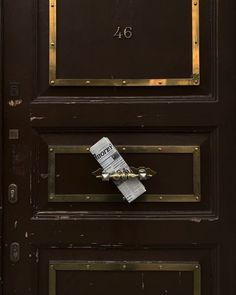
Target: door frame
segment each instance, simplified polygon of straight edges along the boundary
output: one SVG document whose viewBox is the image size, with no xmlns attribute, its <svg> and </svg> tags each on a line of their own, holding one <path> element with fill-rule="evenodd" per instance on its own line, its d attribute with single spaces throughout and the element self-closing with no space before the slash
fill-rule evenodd
<svg viewBox="0 0 236 295">
<path fill-rule="evenodd" d="M 0 0 L 0 118 L 1 116 L 0 123 L 0 161 L 1 165 L 0 170 L 0 236 L 1 234 L 0 241 L 0 294 L 2 294 L 3 290 L 2 288 L 3 286 L 2 270 L 3 254 L 2 256 L 3 250 L 3 229 L 2 225 L 3 221 L 3 161 L 3 157 L 2 153 L 3 149 L 3 129 L 2 131 L 3 125 L 3 74 L 3 46 L 2 42 L 3 40 L 2 36 L 3 28 L 2 7 L 2 0 Z"/>
</svg>

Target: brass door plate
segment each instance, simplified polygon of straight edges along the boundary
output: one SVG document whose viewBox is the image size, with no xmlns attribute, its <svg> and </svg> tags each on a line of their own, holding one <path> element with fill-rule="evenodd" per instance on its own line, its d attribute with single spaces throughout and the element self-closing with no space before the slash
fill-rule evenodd
<svg viewBox="0 0 236 295">
<path fill-rule="evenodd" d="M 193 272 L 193 295 L 201 295 L 201 265 L 197 262 L 166 262 L 148 261 L 136 262 L 108 261 L 94 261 L 90 262 L 78 261 L 49 261 L 49 295 L 56 295 L 57 293 L 56 286 L 57 276 L 57 271 L 105 271 L 109 272 L 114 271 L 128 272 L 133 271 L 147 272 L 150 271 L 155 272 L 153 271 L 170 272 Z"/>
<path fill-rule="evenodd" d="M 57 0 L 49 0 L 49 82 L 50 86 L 124 86 L 191 86 L 196 86 L 200 85 L 200 49 L 199 42 L 200 44 L 199 31 L 199 0 L 192 0 L 192 72 L 190 77 L 176 78 L 170 78 L 166 77 L 162 78 L 154 77 L 151 79 L 88 79 L 90 78 L 82 79 L 75 79 L 57 78 Z"/>
<path fill-rule="evenodd" d="M 151 154 L 160 153 L 176 154 L 180 153 L 185 154 L 193 154 L 193 194 L 145 194 L 139 198 L 138 198 L 136 202 L 201 202 L 201 188 L 200 165 L 200 147 L 198 146 L 150 146 L 117 146 L 116 147 L 120 153 L 138 153 L 142 154 L 153 153 Z M 121 194 L 55 194 L 55 160 L 56 154 L 84 154 L 89 153 L 89 146 L 57 146 L 49 146 L 48 151 L 48 201 L 51 202 L 108 202 L 106 203 L 115 202 L 124 202 Z"/>
</svg>

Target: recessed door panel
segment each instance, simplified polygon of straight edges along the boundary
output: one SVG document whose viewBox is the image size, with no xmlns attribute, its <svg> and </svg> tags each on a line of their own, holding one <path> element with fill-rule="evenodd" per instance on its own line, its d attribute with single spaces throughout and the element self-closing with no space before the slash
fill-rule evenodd
<svg viewBox="0 0 236 295">
<path fill-rule="evenodd" d="M 199 85 L 200 81 L 199 39 L 199 1 L 186 0 L 179 3 L 172 1 L 155 1 L 151 0 L 147 3 L 140 1 L 133 3 L 125 1 L 120 2 L 103 0 L 102 2 L 68 0 L 70 1 L 50 0 L 50 23 L 49 48 L 50 62 L 49 83 L 53 86 L 132 86 Z M 171 17 L 172 22 L 168 22 Z"/>
<path fill-rule="evenodd" d="M 147 191 L 130 205 L 126 202 L 112 181 L 103 181 L 95 177 L 93 172 L 101 168 L 89 151 L 89 147 L 105 134 L 98 133 L 83 134 L 79 133 L 49 134 L 37 134 L 38 143 L 35 156 L 37 160 L 33 166 L 33 199 L 37 209 L 35 213 L 38 217 L 45 213 L 62 214 L 63 211 L 68 210 L 79 217 L 80 213 L 85 210 L 90 214 L 98 213 L 105 218 L 109 216 L 115 218 L 117 210 L 121 214 L 130 214 L 130 218 L 139 213 L 141 218 L 146 212 L 157 217 L 172 211 L 171 216 L 174 217 L 181 213 L 187 217 L 190 211 L 214 214 L 216 198 L 213 186 L 215 180 L 216 170 L 214 165 L 215 151 L 211 148 L 216 140 L 214 130 L 209 133 L 190 134 L 158 133 L 147 134 L 143 133 L 106 133 L 105 136 L 109 137 L 129 165 L 136 168 L 143 167 L 150 168 L 157 173 L 150 179 L 142 181 Z"/>
</svg>

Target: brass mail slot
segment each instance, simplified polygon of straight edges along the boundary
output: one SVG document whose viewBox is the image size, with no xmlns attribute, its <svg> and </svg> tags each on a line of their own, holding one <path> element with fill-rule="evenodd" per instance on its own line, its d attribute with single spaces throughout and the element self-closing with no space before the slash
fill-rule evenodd
<svg viewBox="0 0 236 295">
<path fill-rule="evenodd" d="M 147 30 L 151 27 L 144 24 L 150 19 L 155 19 L 158 17 L 147 17 L 146 20 L 142 18 L 137 21 L 138 29 L 133 28 L 131 22 L 133 18 L 131 17 L 125 21 L 130 23 L 123 26 L 118 23 L 113 27 L 116 20 L 111 16 L 115 13 L 110 12 L 111 18 L 105 27 L 106 33 L 101 27 L 99 33 L 99 39 L 95 33 L 91 28 L 86 32 L 87 26 L 80 20 L 84 17 L 84 5 L 80 4 L 79 0 L 76 2 L 64 1 L 63 5 L 68 5 L 72 12 L 77 10 L 82 14 L 76 17 L 76 21 L 81 21 L 79 29 L 75 31 L 76 23 L 73 17 L 73 25 L 69 24 L 63 25 L 63 30 L 70 29 L 70 33 L 64 33 L 67 39 L 63 44 L 67 49 L 60 55 L 61 65 L 58 64 L 59 48 L 58 35 L 61 41 L 61 29 L 58 28 L 58 23 L 70 19 L 69 15 L 62 16 L 59 12 L 59 8 L 63 11 L 68 11 L 68 8 L 64 9 L 60 0 L 49 0 L 49 85 L 54 86 L 118 86 L 122 87 L 129 86 L 198 86 L 200 82 L 199 15 L 199 0 L 189 0 L 186 5 L 185 9 L 189 15 L 190 21 L 184 27 L 189 27 L 191 31 L 188 38 L 189 44 L 183 47 L 188 47 L 189 58 L 187 58 L 189 64 L 188 70 L 177 75 L 174 73 L 170 74 L 165 70 L 161 73 L 151 72 L 151 74 L 142 76 L 142 72 L 136 76 L 132 72 L 125 75 L 121 73 L 116 75 L 110 69 L 105 76 L 101 75 L 97 78 L 92 75 L 95 69 L 89 72 L 85 71 L 83 75 L 79 75 L 81 68 L 87 68 L 86 64 L 80 65 L 74 65 L 71 61 L 71 68 L 76 68 L 71 78 L 67 70 L 63 70 L 63 75 L 58 74 L 60 70 L 67 65 L 69 56 L 78 55 L 73 60 L 77 60 L 80 55 L 82 61 L 96 65 L 91 61 L 91 54 L 86 52 L 92 49 L 98 51 L 97 46 L 108 41 L 112 48 L 117 48 L 121 43 L 125 53 L 133 40 L 151 35 Z M 173 24 L 170 38 L 165 35 L 169 33 L 164 31 L 171 23 L 159 25 L 158 30 L 151 38 L 158 40 L 157 44 L 164 43 L 165 40 L 170 40 L 168 44 L 161 49 L 162 55 L 158 50 L 158 44 L 153 55 L 152 61 L 150 58 L 149 64 L 156 64 L 156 69 L 160 68 L 159 62 L 163 61 L 163 54 L 167 59 L 164 65 L 171 64 L 171 60 L 174 56 L 179 62 L 181 59 L 180 68 L 186 58 L 186 53 L 180 48 L 177 55 L 176 42 L 186 33 L 184 33 L 172 41 L 170 39 L 180 31 L 178 20 L 187 18 L 181 15 L 180 3 L 177 4 L 178 12 L 173 15 L 180 18 L 171 20 Z M 123 62 L 125 57 L 131 55 L 131 53 L 123 54 L 119 61 L 119 52 L 108 50 L 107 54 L 103 52 L 106 48 L 104 44 L 104 48 L 101 47 L 101 57 L 112 55 L 111 61 L 118 59 L 116 65 Z M 144 50 L 141 57 L 138 55 L 133 65 L 139 65 L 141 58 L 146 59 L 151 55 Z M 85 42 L 79 39 L 86 37 L 90 47 L 81 54 L 80 50 Z M 166 1 L 164 10 L 174 6 Z M 123 69 L 133 67 L 124 62 Z M 67 52 L 73 49 L 70 48 L 78 44 L 72 54 Z M 91 8 L 86 8 L 90 18 Z M 164 17 L 160 14 L 158 18 L 162 17 L 164 22 L 168 17 Z M 165 48 L 172 49 L 171 53 L 167 53 Z M 147 69 L 147 64 L 143 63 L 142 68 Z M 141 67 L 137 66 L 137 70 L 132 70 L 135 74 Z M 145 9 L 153 10 L 146 4 Z M 97 56 L 96 63 L 102 59 Z M 143 40 L 140 46 L 145 43 L 145 39 L 141 39 Z M 124 40 L 120 40 L 120 36 L 124 36 Z M 172 68 L 179 67 L 172 64 Z M 118 3 L 114 4 L 117 10 Z M 127 11 L 132 9 L 127 6 Z M 159 9 L 153 9 L 157 13 Z M 163 37 L 159 40 L 161 33 Z M 70 36 L 72 41 L 68 42 Z M 155 22 L 153 26 L 158 26 Z M 134 45 L 134 50 L 138 47 Z M 109 60 L 106 65 L 110 65 Z M 119 42 L 117 47 L 116 41 Z M 101 70 L 102 67 L 97 66 Z M 152 42 L 149 46 L 152 47 Z M 115 72 L 115 66 L 113 68 Z M 114 41 L 117 36 L 118 38 Z"/>
<path fill-rule="evenodd" d="M 155 288 L 155 283 L 158 279 L 158 274 L 160 274 L 162 279 L 164 273 L 167 275 L 171 273 L 176 273 L 175 277 L 171 276 L 172 280 L 171 284 L 176 284 L 175 288 L 179 288 L 183 288 L 183 281 L 180 287 L 179 284 L 179 273 L 192 273 L 192 276 L 187 279 L 187 282 L 192 281 L 193 283 L 188 288 L 192 295 L 201 295 L 201 265 L 197 262 L 171 262 L 145 261 L 139 262 L 109 261 L 94 261 L 90 262 L 80 261 L 49 261 L 49 295 L 57 295 L 57 274 L 60 272 L 73 272 L 74 275 L 79 274 L 83 274 L 83 272 L 87 272 L 87 276 L 89 276 L 91 281 L 92 279 L 96 280 L 96 274 L 106 272 L 104 275 L 104 281 L 99 283 L 106 284 L 107 279 L 109 278 L 109 274 L 116 272 L 116 277 L 113 282 L 120 285 L 119 283 L 125 275 L 129 275 L 130 280 L 131 279 L 130 275 L 137 273 L 141 272 L 142 283 L 140 287 L 144 290 L 144 275 L 146 279 L 151 273 L 155 275 L 155 279 L 151 279 L 152 283 L 152 288 Z M 133 276 L 134 284 L 134 289 L 140 279 L 140 276 Z M 75 280 L 81 289 L 80 292 L 83 292 L 83 288 L 81 284 L 78 283 L 78 278 Z M 100 281 L 101 277 L 100 275 L 98 280 Z M 89 292 L 92 292 L 91 288 Z M 93 273 L 93 277 L 91 277 Z"/>
<path fill-rule="evenodd" d="M 76 191 L 80 190 L 79 185 L 83 185 L 84 182 L 88 182 L 88 178 L 91 177 L 91 181 L 96 181 L 90 186 L 94 186 L 96 191 L 96 185 L 104 185 L 97 181 L 91 173 L 91 168 L 86 166 L 93 165 L 98 165 L 89 152 L 89 146 L 49 146 L 48 155 L 48 202 L 55 202 L 123 202 L 122 195 L 112 191 L 112 193 L 100 193 L 107 190 L 107 184 L 103 187 L 98 187 L 101 191 L 98 193 L 78 193 L 73 191 L 66 193 L 68 191 L 58 192 L 56 182 L 63 191 L 64 187 L 60 180 L 60 173 L 56 171 L 59 164 L 57 157 L 70 156 L 76 155 L 81 156 L 82 162 L 79 162 L 77 172 L 65 171 L 64 166 L 69 159 L 66 159 L 63 165 L 61 165 L 66 180 L 65 184 L 71 181 L 72 173 L 76 183 Z M 161 155 L 166 156 L 175 155 L 190 155 L 188 161 L 191 165 L 190 178 L 192 177 L 192 192 L 180 193 L 150 193 L 147 185 L 147 193 L 137 199 L 137 202 L 200 202 L 201 198 L 200 157 L 200 146 L 142 146 L 137 145 L 135 146 L 116 146 L 120 153 L 131 156 L 146 155 L 145 161 L 147 161 L 147 156 L 149 156 L 149 161 L 153 162 L 155 155 Z M 153 182 L 152 184 L 155 191 L 156 183 L 155 177 L 153 178 Z M 174 169 L 170 166 L 166 168 L 168 178 L 169 169 Z M 70 163 L 74 164 L 76 159 L 72 158 Z M 83 168 L 87 167 L 89 172 L 84 172 Z M 169 159 L 168 165 L 173 165 L 172 164 L 171 159 Z M 84 177 L 82 181 L 79 177 L 80 172 L 80 177 Z M 182 163 L 180 158 L 178 163 Z M 185 178 L 181 181 L 185 183 Z M 157 169 L 157 178 L 158 176 L 158 166 Z M 67 189 L 70 191 L 70 185 Z M 137 157 L 136 161 L 141 157 Z M 128 163 L 132 165 L 136 163 Z M 186 175 L 190 174 L 186 171 Z M 144 185 L 148 184 L 148 180 Z M 113 184 L 110 185 L 113 189 Z"/>
</svg>

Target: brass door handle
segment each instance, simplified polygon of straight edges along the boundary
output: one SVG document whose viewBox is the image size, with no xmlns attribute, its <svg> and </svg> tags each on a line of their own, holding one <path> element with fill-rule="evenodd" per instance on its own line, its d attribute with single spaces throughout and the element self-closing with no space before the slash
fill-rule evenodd
<svg viewBox="0 0 236 295">
<path fill-rule="evenodd" d="M 122 180 L 122 181 L 130 179 L 134 179 L 136 178 L 140 180 L 146 180 L 150 178 L 156 174 L 157 173 L 153 170 L 149 168 L 141 167 L 137 168 L 133 167 L 130 167 L 130 171 L 119 171 L 110 173 L 105 171 L 100 168 L 92 173 L 95 177 L 102 180 L 103 181 L 107 181 L 112 180 L 117 181 Z"/>
</svg>

